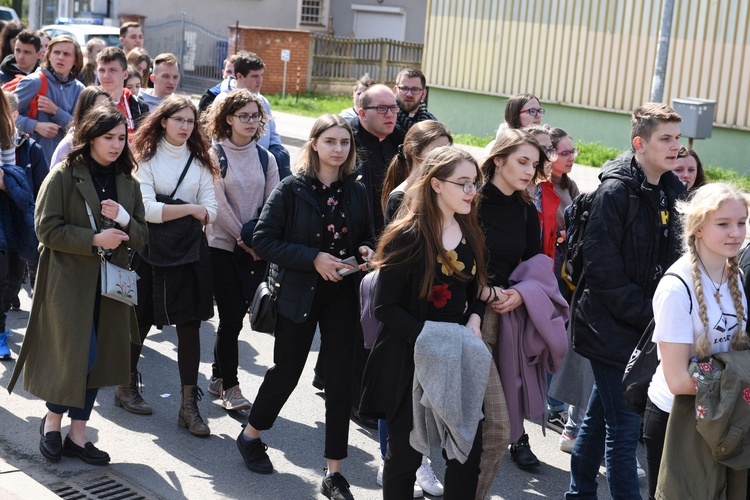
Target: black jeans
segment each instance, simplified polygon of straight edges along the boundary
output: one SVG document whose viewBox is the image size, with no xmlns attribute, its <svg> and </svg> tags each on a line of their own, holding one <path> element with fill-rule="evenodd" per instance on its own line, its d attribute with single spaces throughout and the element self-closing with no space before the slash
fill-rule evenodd
<svg viewBox="0 0 750 500">
<path fill-rule="evenodd" d="M 214 296 L 219 316 L 219 321 L 214 348 L 214 362 L 212 368 L 213 377 L 224 379 L 222 385 L 224 390 L 234 387 L 239 383 L 237 376 L 238 370 L 238 338 L 243 325 L 243 320 L 248 311 L 250 303 L 243 295 L 242 278 L 233 253 L 228 251 L 216 248 L 210 248 L 213 271 L 214 289 Z M 263 276 L 253 276 L 259 284 Z"/>
<path fill-rule="evenodd" d="M 357 298 L 353 288 L 352 277 L 348 276 L 338 283 L 328 282 L 319 277 L 313 301 L 307 319 L 301 323 L 296 323 L 279 314 L 276 322 L 274 352 L 274 366 L 267 371 L 248 417 L 248 423 L 258 430 L 270 429 L 285 403 L 297 385 L 309 353 L 316 329 L 319 323 L 321 335 L 321 347 L 319 355 L 324 358 L 322 365 L 325 382 L 325 458 L 339 460 L 347 457 L 349 421 L 351 403 L 352 350 L 355 326 L 359 318 Z"/>
<path fill-rule="evenodd" d="M 389 424 L 388 443 L 383 474 L 383 500 L 399 500 L 412 497 L 416 473 L 421 464 L 422 454 L 413 449 L 409 442 L 409 433 L 390 432 L 390 421 Z M 473 445 L 466 462 L 462 464 L 456 459 L 448 460 L 444 449 L 443 454 L 446 463 L 444 499 L 449 500 L 471 499 L 475 497 L 480 473 L 480 462 L 482 450 L 482 430 L 480 421 L 478 426 Z M 409 404 L 411 404 L 411 394 L 409 394 Z"/>
<path fill-rule="evenodd" d="M 17 297 L 21 287 L 26 264 L 21 258 L 18 252 L 11 251 L 4 254 L 0 253 L 0 296 L 3 302 L 3 312 L 7 312 L 11 307 L 13 299 Z M 3 319 L 2 331 L 6 331 Z"/>
<path fill-rule="evenodd" d="M 645 444 L 647 464 L 647 476 L 649 492 L 649 498 L 654 500 L 663 449 L 665 440 L 666 430 L 669 417 L 669 413 L 663 411 L 653 404 L 651 400 L 647 399 L 644 415 L 643 439 Z"/>
</svg>

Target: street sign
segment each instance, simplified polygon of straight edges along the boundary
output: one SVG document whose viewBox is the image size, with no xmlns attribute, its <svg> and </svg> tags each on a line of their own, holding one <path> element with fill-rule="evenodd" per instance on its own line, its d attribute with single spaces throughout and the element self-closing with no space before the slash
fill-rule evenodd
<svg viewBox="0 0 750 500">
<path fill-rule="evenodd" d="M 282 49 L 281 52 L 281 61 L 287 62 L 290 61 L 290 50 Z"/>
</svg>

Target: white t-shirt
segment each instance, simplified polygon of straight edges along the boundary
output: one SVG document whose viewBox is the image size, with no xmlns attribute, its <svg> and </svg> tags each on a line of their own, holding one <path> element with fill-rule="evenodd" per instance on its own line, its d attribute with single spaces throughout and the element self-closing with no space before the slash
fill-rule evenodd
<svg viewBox="0 0 750 500">
<path fill-rule="evenodd" d="M 656 343 L 665 342 L 691 344 L 691 357 L 696 355 L 695 344 L 703 332 L 703 324 L 700 318 L 699 309 L 692 277 L 689 254 L 685 254 L 672 265 L 667 272 L 675 274 L 683 278 L 690 291 L 690 298 L 684 284 L 674 276 L 665 275 L 661 280 L 655 292 L 653 303 L 655 326 L 652 340 Z M 714 293 L 717 286 L 701 268 L 701 277 L 703 285 L 704 297 L 709 323 L 708 335 L 712 353 L 729 351 L 731 337 L 737 331 L 738 325 L 734 304 L 727 281 L 718 288 L 721 295 L 720 304 L 715 300 Z M 670 413 L 674 396 L 669 389 L 660 363 L 648 389 L 648 396 L 655 405 L 663 411 Z M 747 312 L 747 303 L 743 288 L 740 284 L 743 306 Z M 690 310 L 690 300 L 692 300 L 692 314 Z M 662 354 L 657 350 L 660 360 Z"/>
</svg>

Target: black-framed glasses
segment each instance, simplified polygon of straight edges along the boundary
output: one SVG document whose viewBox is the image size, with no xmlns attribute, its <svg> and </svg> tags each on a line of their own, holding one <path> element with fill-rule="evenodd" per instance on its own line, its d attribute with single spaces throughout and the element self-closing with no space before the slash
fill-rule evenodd
<svg viewBox="0 0 750 500">
<path fill-rule="evenodd" d="M 520 114 L 527 113 L 531 116 L 534 117 L 540 117 L 544 116 L 545 112 L 546 111 L 542 108 L 528 108 L 530 109 L 522 110 L 518 113 Z"/>
<path fill-rule="evenodd" d="M 574 159 L 577 157 L 578 153 L 579 152 L 577 148 L 574 148 L 570 150 L 566 150 L 557 152 L 557 155 L 562 158 L 566 158 L 570 156 Z"/>
<path fill-rule="evenodd" d="M 171 119 L 178 123 L 180 127 L 182 127 L 186 125 L 189 127 L 193 127 L 195 125 L 196 121 L 195 119 L 186 119 L 181 117 L 175 116 L 170 116 L 169 119 Z"/>
<path fill-rule="evenodd" d="M 371 109 L 375 109 L 378 114 L 385 115 L 389 111 L 394 114 L 398 113 L 399 106 L 394 104 L 389 106 L 388 105 L 384 105 L 368 106 L 361 109 L 367 110 Z"/>
<path fill-rule="evenodd" d="M 262 114 L 258 112 L 250 114 L 246 113 L 237 114 L 237 115 L 233 114 L 232 116 L 237 118 L 242 123 L 247 123 L 251 120 L 256 123 L 260 121 L 262 117 Z"/>
<path fill-rule="evenodd" d="M 445 179 L 440 179 L 440 180 L 462 187 L 465 194 L 470 194 L 473 190 L 478 192 L 481 187 L 481 183 L 478 181 L 468 181 L 461 183 Z"/>
<path fill-rule="evenodd" d="M 414 95 L 418 95 L 422 93 L 424 90 L 424 88 L 420 87 L 397 86 L 396 88 L 402 93 L 406 94 L 411 93 Z"/>
</svg>

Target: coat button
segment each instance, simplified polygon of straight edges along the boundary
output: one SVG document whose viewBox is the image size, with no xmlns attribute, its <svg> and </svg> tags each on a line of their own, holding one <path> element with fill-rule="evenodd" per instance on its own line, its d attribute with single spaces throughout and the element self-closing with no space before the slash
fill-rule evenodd
<svg viewBox="0 0 750 500">
<path fill-rule="evenodd" d="M 726 447 L 722 446 L 721 449 L 722 452 L 726 452 L 727 451 Z"/>
<path fill-rule="evenodd" d="M 303 317 L 307 317 L 307 315 L 309 314 L 305 313 L 304 312 Z"/>
<path fill-rule="evenodd" d="M 313 290 L 316 288 L 312 287 L 310 289 L 311 291 L 315 291 Z"/>
<path fill-rule="evenodd" d="M 320 233 L 316 233 L 316 237 L 320 237 Z"/>
</svg>

